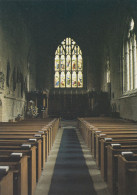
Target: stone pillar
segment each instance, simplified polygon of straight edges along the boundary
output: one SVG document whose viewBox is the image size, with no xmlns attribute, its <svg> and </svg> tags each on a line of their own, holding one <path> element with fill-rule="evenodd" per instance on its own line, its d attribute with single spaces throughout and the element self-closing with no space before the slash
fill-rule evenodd
<svg viewBox="0 0 137 195">
<path fill-rule="evenodd" d="M 136 36 L 134 33 L 133 40 L 133 46 L 132 44 L 133 50 L 133 59 L 134 71 L 133 69 L 134 77 L 134 81 L 133 88 L 137 88 L 137 69 L 136 65 L 137 67 L 136 57 L 137 53 L 136 46 Z"/>
<path fill-rule="evenodd" d="M 125 87 L 126 85 L 126 90 L 127 92 L 130 88 L 129 77 L 129 48 L 128 41 L 126 42 L 125 51 L 125 66 L 124 64 L 125 68 L 125 72 L 128 73 L 126 75 L 126 79 L 124 83 Z"/>
<path fill-rule="evenodd" d="M 129 44 L 129 89 L 132 90 L 133 88 L 133 64 L 132 51 L 132 39 L 130 39 Z"/>
</svg>

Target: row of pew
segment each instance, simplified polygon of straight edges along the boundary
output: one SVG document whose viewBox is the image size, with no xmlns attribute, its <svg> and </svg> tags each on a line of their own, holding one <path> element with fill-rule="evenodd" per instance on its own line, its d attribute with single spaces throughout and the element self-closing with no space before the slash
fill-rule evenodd
<svg viewBox="0 0 137 195">
<path fill-rule="evenodd" d="M 111 195 L 133 195 L 137 194 L 137 123 L 126 121 L 126 120 L 101 117 L 98 118 L 95 117 L 91 118 L 78 118 L 78 122 L 79 128 L 83 138 L 87 145 L 90 149 L 96 162 L 97 166 L 101 170 L 101 175 L 104 181 L 107 182 L 108 188 Z"/>
<path fill-rule="evenodd" d="M 41 175 L 41 172 L 44 167 L 48 157 L 50 151 L 55 139 L 57 132 L 59 128 L 59 119 L 57 118 L 52 119 L 48 118 L 46 119 L 37 119 L 29 120 L 13 123 L 1 123 L 0 126 L 0 195 L 33 195 L 35 191 L 36 185 Z"/>
</svg>

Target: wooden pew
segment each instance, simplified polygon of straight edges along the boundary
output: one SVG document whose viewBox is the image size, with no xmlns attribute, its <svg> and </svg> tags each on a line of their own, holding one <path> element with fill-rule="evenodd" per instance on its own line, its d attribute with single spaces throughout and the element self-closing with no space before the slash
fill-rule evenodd
<svg viewBox="0 0 137 195">
<path fill-rule="evenodd" d="M 9 171 L 9 166 L 5 167 L 6 166 L 1 166 L 0 169 L 0 195 L 13 195 L 13 171 Z"/>
<path fill-rule="evenodd" d="M 129 151 L 133 151 L 137 154 L 137 124 L 135 123 L 129 122 L 122 120 L 114 120 L 111 118 L 93 118 L 95 119 L 87 118 L 86 119 L 82 118 L 83 119 L 78 119 L 79 121 L 79 125 L 80 131 L 86 143 L 93 153 L 95 158 L 96 158 L 96 162 L 98 166 L 101 166 L 101 173 L 104 179 L 106 177 L 105 174 L 106 173 L 111 176 L 111 180 L 109 176 L 108 177 L 108 183 L 111 193 L 111 194 L 120 195 L 128 195 L 132 194 L 132 195 L 136 194 L 137 190 L 136 187 L 133 187 L 134 190 L 128 191 L 125 190 L 126 189 L 127 182 L 133 186 L 132 183 L 136 186 L 137 186 L 136 180 L 137 178 L 137 170 L 134 166 L 128 167 L 128 170 L 126 169 L 129 164 L 127 165 L 127 158 L 126 160 L 126 164 L 122 159 L 122 164 L 118 165 L 118 161 L 116 160 L 119 156 L 119 152 L 127 150 Z M 106 148 L 111 146 L 109 145 L 113 144 L 117 144 L 120 143 L 123 145 L 121 149 L 120 148 L 118 154 L 115 154 L 115 160 L 113 157 L 113 160 L 110 158 L 108 156 Z M 115 165 L 109 162 L 105 164 L 107 156 Z M 122 173 L 119 172 L 120 167 L 117 173 L 116 169 L 117 166 L 123 167 L 125 168 L 121 168 Z M 126 177 L 126 173 L 127 171 L 128 173 L 127 175 L 130 177 L 125 180 L 123 178 Z M 117 189 L 117 182 L 118 181 L 119 190 L 117 191 L 114 190 Z M 113 169 L 114 176 L 113 177 L 110 173 Z M 129 178 L 133 179 L 131 183 L 129 179 Z M 120 178 L 119 180 L 116 179 L 118 178 L 118 173 Z M 112 187 L 109 186 L 113 186 L 113 191 L 112 188 Z M 124 188 L 125 191 L 122 191 Z M 124 176 L 122 178 L 123 173 Z M 123 166 L 123 163 L 125 163 Z M 125 157 L 120 157 L 123 158 Z M 136 159 L 137 161 L 137 156 Z"/>
<path fill-rule="evenodd" d="M 37 180 L 38 180 L 41 174 L 41 140 L 38 140 L 37 143 L 38 144 L 36 150 L 36 156 L 37 162 L 36 160 L 37 164 L 37 174 L 38 172 L 37 176 Z M 24 140 L 25 137 L 27 141 L 30 137 L 22 136 L 11 135 L 9 136 L 0 136 L 0 143 L 2 139 L 3 140 L 6 140 L 4 139 L 11 140 L 20 140 L 18 139 L 23 140 Z"/>
<path fill-rule="evenodd" d="M 117 183 L 118 181 L 118 155 L 122 153 L 120 152 L 131 152 L 131 151 L 137 154 L 137 145 L 123 145 L 122 147 L 122 145 L 118 148 L 117 148 L 110 146 L 107 147 L 108 152 L 106 153 L 108 153 L 107 164 L 107 180 L 108 188 L 111 194 L 113 195 L 117 195 L 118 193 Z"/>
<path fill-rule="evenodd" d="M 92 142 L 91 146 L 91 150 L 95 158 L 96 156 L 96 139 L 97 135 L 102 134 L 111 134 L 109 135 L 118 134 L 122 134 L 122 132 L 132 133 L 130 132 L 136 133 L 137 131 L 137 129 L 129 128 L 131 129 L 126 129 L 125 125 L 123 128 L 119 128 L 113 129 L 109 128 L 109 129 L 96 130 L 96 128 L 94 128 L 92 129 L 91 140 L 91 144 Z"/>
<path fill-rule="evenodd" d="M 96 130 L 99 128 L 96 128 L 92 125 L 87 125 L 89 129 L 85 129 L 83 130 L 88 131 L 88 134 L 86 136 L 90 138 L 87 140 L 91 140 L 89 139 L 93 140 L 89 142 L 91 142 L 91 144 L 88 144 L 94 156 L 95 159 L 96 157 L 97 166 L 100 167 L 100 145 L 99 147 L 100 142 L 96 144 L 96 139 L 98 138 L 96 138 L 98 134 L 111 134 L 109 135 L 118 134 L 123 134 L 123 132 L 128 134 L 128 133 L 131 134 L 131 133 L 136 134 L 137 130 L 137 129 L 135 129 L 130 125 L 127 129 L 127 125 L 126 127 L 125 124 L 120 127 L 122 128 L 117 128 L 117 125 L 111 129 L 108 125 L 108 128 L 105 129 L 105 127 L 101 128 L 102 131 Z"/>
<path fill-rule="evenodd" d="M 100 165 L 101 175 L 104 181 L 107 181 L 107 146 L 113 144 L 132 145 L 136 145 L 137 141 L 137 139 L 122 139 L 122 140 L 118 138 L 115 138 L 111 139 L 111 138 L 107 140 L 104 138 L 105 139 L 101 139 L 101 146 L 100 155 L 101 153 L 100 162 L 101 160 Z"/>
<path fill-rule="evenodd" d="M 133 195 L 137 194 L 137 155 L 135 154 L 131 155 L 125 155 L 127 156 L 119 155 L 118 158 L 118 195 Z"/>
<path fill-rule="evenodd" d="M 112 133 L 105 134 L 107 133 L 103 134 L 98 134 L 96 137 L 96 146 L 94 150 L 95 150 L 95 154 L 97 155 L 95 155 L 97 166 L 100 167 L 101 154 L 100 149 L 101 151 L 101 146 L 100 142 L 101 144 L 101 139 L 107 138 L 106 139 L 111 137 L 112 139 L 117 138 L 122 140 L 125 139 L 137 139 L 137 132 L 131 132 L 121 131 L 123 132 L 119 132 L 115 133 L 115 131 L 112 135 Z"/>
<path fill-rule="evenodd" d="M 104 134 L 112 134 L 112 136 L 110 136 L 104 135 L 104 138 L 106 137 L 106 139 L 113 136 L 113 135 L 117 134 L 122 135 L 123 133 L 125 134 L 136 134 L 137 126 L 130 123 L 126 124 L 126 125 L 120 122 L 119 124 L 105 123 L 104 120 L 102 125 L 102 121 L 101 120 L 99 124 L 98 121 L 95 125 L 95 123 L 90 124 L 92 123 L 85 122 L 83 126 L 84 131 L 83 136 L 85 141 L 87 139 L 84 137 L 90 137 L 91 140 L 92 138 L 91 145 L 91 151 L 93 148 L 94 153 L 94 157 L 96 158 L 97 165 L 100 166 L 100 160 L 101 156 L 104 156 L 102 151 L 100 152 L 100 142 L 101 141 L 97 140 L 98 143 L 96 145 L 96 136 L 101 133 Z M 82 125 L 83 121 L 80 121 L 80 128 L 82 128 Z M 103 137 L 103 136 L 101 137 L 102 139 Z M 104 159 L 103 163 L 105 161 Z M 91 122 L 90 119 L 89 121 Z M 119 137 L 118 135 L 118 137 L 117 140 Z M 131 135 L 130 136 L 131 139 Z M 93 143 L 93 147 L 92 145 Z M 113 120 L 112 121 L 113 123 Z M 103 148 L 104 150 L 104 147 Z"/>
<path fill-rule="evenodd" d="M 0 136 L 2 135 L 6 136 L 5 135 L 7 136 L 7 134 L 10 135 L 14 135 L 18 136 L 16 135 L 20 136 L 24 135 L 28 137 L 29 136 L 31 136 L 32 141 L 35 137 L 36 140 L 36 138 L 41 139 L 41 146 L 40 145 L 39 143 L 38 147 L 39 151 L 41 147 L 41 150 L 40 152 L 41 154 L 41 167 L 44 168 L 45 164 L 46 154 L 45 149 L 46 151 L 46 145 L 45 141 L 46 143 L 45 133 L 42 131 L 32 131 L 28 130 L 30 131 L 15 130 L 5 130 L 7 131 L 2 130 L 1 132 L 0 130 Z"/>
<path fill-rule="evenodd" d="M 28 195 L 28 158 L 26 155 L 20 158 L 12 158 L 14 159 L 7 157 L 0 157 L 0 166 L 8 166 L 11 168 L 9 169 L 13 171 L 13 192 L 10 193 L 14 195 Z"/>
<path fill-rule="evenodd" d="M 41 173 L 41 167 L 43 166 L 38 166 L 42 163 L 44 167 L 45 161 L 44 161 L 46 158 L 50 151 L 54 141 L 59 125 L 59 120 L 57 119 L 58 120 L 53 120 L 53 121 L 45 125 L 45 122 L 44 125 L 44 131 L 41 129 L 38 133 L 37 130 L 39 129 L 39 125 L 36 125 L 38 126 L 34 128 L 34 126 L 30 125 L 28 129 L 28 124 L 26 127 L 26 123 L 22 124 L 22 128 L 20 128 L 20 126 L 14 124 L 11 128 L 11 124 L 4 124 L 3 127 L 0 127 L 0 154 L 4 155 L 5 153 L 9 156 L 12 151 L 19 152 L 17 151 L 21 149 L 20 148 L 19 144 L 17 147 L 16 143 L 21 144 L 22 142 L 27 143 L 28 141 L 28 139 L 30 139 L 34 140 L 34 134 L 36 134 L 36 132 L 41 135 L 41 138 L 35 142 L 39 142 L 40 144 L 38 144 L 37 148 L 39 148 L 37 151 L 37 155 L 35 155 L 35 160 L 34 160 L 38 165 L 37 165 L 38 169 L 38 178 L 40 177 Z M 31 193 L 29 191 L 29 195 L 32 194 L 30 195 L 34 194 L 34 190 L 32 188 Z M 46 144 L 42 146 L 42 155 L 41 152 L 41 142 L 42 144 L 44 143 Z M 36 156 L 38 160 L 36 162 Z M 31 172 L 33 172 L 33 169 L 31 169 Z M 24 155 L 26 151 L 25 149 L 24 153 Z M 45 135 L 45 139 L 44 137 Z M 42 157 L 42 161 L 41 159 Z"/>
<path fill-rule="evenodd" d="M 53 142 L 55 138 L 55 135 L 57 131 L 59 123 L 59 120 L 54 120 L 51 122 L 42 129 L 42 131 L 39 131 L 32 129 L 34 130 L 29 129 L 28 131 L 28 128 L 25 126 L 22 127 L 24 128 L 22 134 L 24 133 L 28 134 L 29 132 L 31 133 L 35 133 L 35 131 L 39 132 L 37 133 L 41 133 L 41 132 L 45 134 L 45 140 L 44 138 L 42 144 L 44 144 L 43 148 L 42 146 L 43 150 L 42 155 L 43 155 L 42 166 L 43 168 L 45 164 L 45 158 L 46 160 L 49 153 L 49 151 L 50 151 L 53 144 Z M 15 125 L 15 127 L 13 126 L 14 127 L 12 131 L 10 128 L 10 131 L 8 126 L 8 129 L 4 129 L 6 128 L 0 130 L 1 134 L 5 134 L 5 132 L 10 132 L 8 133 L 12 132 L 12 134 L 16 134 L 16 132 L 20 132 L 20 135 L 22 130 L 14 128 L 16 127 Z M 52 140 L 52 132 L 54 129 L 54 135 L 53 133 L 54 139 Z M 43 131 L 44 129 L 44 133 Z"/>
<path fill-rule="evenodd" d="M 13 130 L 9 129 L 9 128 L 5 130 L 4 128 L 0 130 L 0 134 L 4 134 L 8 132 L 14 134 L 18 134 L 16 133 L 23 134 L 34 134 L 38 133 L 36 134 L 41 134 L 43 139 L 42 140 L 42 149 L 43 161 L 42 166 L 43 168 L 45 164 L 45 160 L 47 160 L 47 156 L 49 155 L 49 151 L 50 151 L 54 141 L 53 135 L 55 138 L 55 136 L 57 129 L 57 127 L 55 132 L 54 124 L 50 124 L 46 126 L 41 129 L 42 130 L 37 131 L 37 130 L 38 129 L 34 130 L 29 129 L 29 131 L 26 127 L 23 131 L 21 129 L 17 129 L 13 128 Z"/>
<path fill-rule="evenodd" d="M 81 119 L 78 119 L 80 130 L 81 133 L 86 143 L 90 149 L 93 154 L 94 152 L 94 156 L 96 156 L 96 154 L 94 148 L 96 149 L 96 144 L 95 135 L 93 135 L 97 132 L 100 133 L 104 131 L 113 131 L 113 130 L 118 132 L 119 131 L 125 130 L 126 131 L 131 131 L 129 130 L 136 131 L 137 129 L 137 125 L 136 125 L 133 123 L 129 123 L 118 120 L 116 120 L 116 125 L 114 122 L 115 120 L 113 119 L 99 118 L 97 121 L 97 119 L 94 120 L 98 123 L 91 123 L 94 119 L 90 118 L 86 118 L 85 120 L 80 118 Z M 108 119 L 109 122 L 111 121 L 111 123 L 107 123 L 106 123 Z"/>
<path fill-rule="evenodd" d="M 10 157 L 11 153 L 20 153 L 20 152 L 27 156 L 28 158 L 28 174 L 29 180 L 28 178 L 29 186 L 28 184 L 29 188 L 28 190 L 30 192 L 27 194 L 33 194 L 36 186 L 36 147 L 34 146 L 30 148 L 22 147 L 18 148 L 20 147 L 15 147 L 9 146 L 9 148 L 4 146 L 0 148 L 0 154 L 3 156 L 7 155 L 6 156 Z M 11 161 L 11 158 L 10 159 Z"/>
<path fill-rule="evenodd" d="M 9 125 L 8 127 L 7 125 L 5 130 L 5 125 L 1 130 L 0 128 L 1 135 L 3 131 L 3 134 L 5 134 L 5 132 L 13 132 L 13 134 L 16 134 L 16 132 L 20 132 L 28 134 L 29 132 L 32 133 L 36 133 L 37 131 L 38 135 L 40 133 L 45 135 L 45 139 L 43 139 L 42 144 L 42 152 L 43 150 L 42 154 L 43 158 L 42 162 L 42 166 L 43 168 L 45 164 L 45 160 L 47 160 L 47 157 L 55 139 L 56 134 L 59 126 L 59 119 L 54 119 L 40 130 L 39 131 L 39 126 L 34 126 L 36 128 L 32 128 L 34 127 L 32 126 L 29 127 L 24 124 L 21 129 L 19 125 L 13 125 L 12 128 L 11 127 L 9 131 Z"/>
<path fill-rule="evenodd" d="M 23 135 L 25 134 L 14 134 L 14 136 L 11 132 L 11 134 L 7 133 L 9 134 L 1 135 L 0 133 L 0 141 L 5 139 L 10 140 L 23 140 L 21 139 L 25 140 L 24 139 L 28 140 L 30 139 L 34 139 L 34 136 L 31 134 Z M 39 179 L 41 175 L 41 171 L 42 167 L 41 164 L 42 166 L 42 159 L 41 144 L 42 146 L 41 141 L 41 140 L 40 138 L 37 142 L 38 144 L 36 152 L 37 163 L 37 167 L 38 171 L 37 180 Z"/>
</svg>

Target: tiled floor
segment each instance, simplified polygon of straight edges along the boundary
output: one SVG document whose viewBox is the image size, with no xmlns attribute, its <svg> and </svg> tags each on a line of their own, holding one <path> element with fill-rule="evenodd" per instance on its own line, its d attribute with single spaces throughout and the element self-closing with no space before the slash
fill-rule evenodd
<svg viewBox="0 0 137 195">
<path fill-rule="evenodd" d="M 46 163 L 46 168 L 43 170 L 42 175 L 36 189 L 35 195 L 109 195 L 106 184 L 101 180 L 100 172 L 97 168 L 94 160 L 91 155 L 89 150 L 85 144 L 78 130 L 76 121 L 61 121 L 61 127 L 58 132 L 56 139 Z"/>
</svg>

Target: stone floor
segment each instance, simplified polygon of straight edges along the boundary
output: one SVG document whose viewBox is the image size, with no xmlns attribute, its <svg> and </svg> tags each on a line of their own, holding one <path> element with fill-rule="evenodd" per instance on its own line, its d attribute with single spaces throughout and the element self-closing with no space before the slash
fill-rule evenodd
<svg viewBox="0 0 137 195">
<path fill-rule="evenodd" d="M 42 173 L 42 174 L 36 189 L 35 195 L 109 195 L 106 183 L 103 182 L 101 178 L 100 172 L 97 168 L 94 160 L 88 148 L 85 144 L 77 128 L 77 124 L 76 120 L 66 121 L 65 120 L 61 122 L 61 127 L 58 132 L 56 139 L 46 163 L 46 166 Z"/>
</svg>

